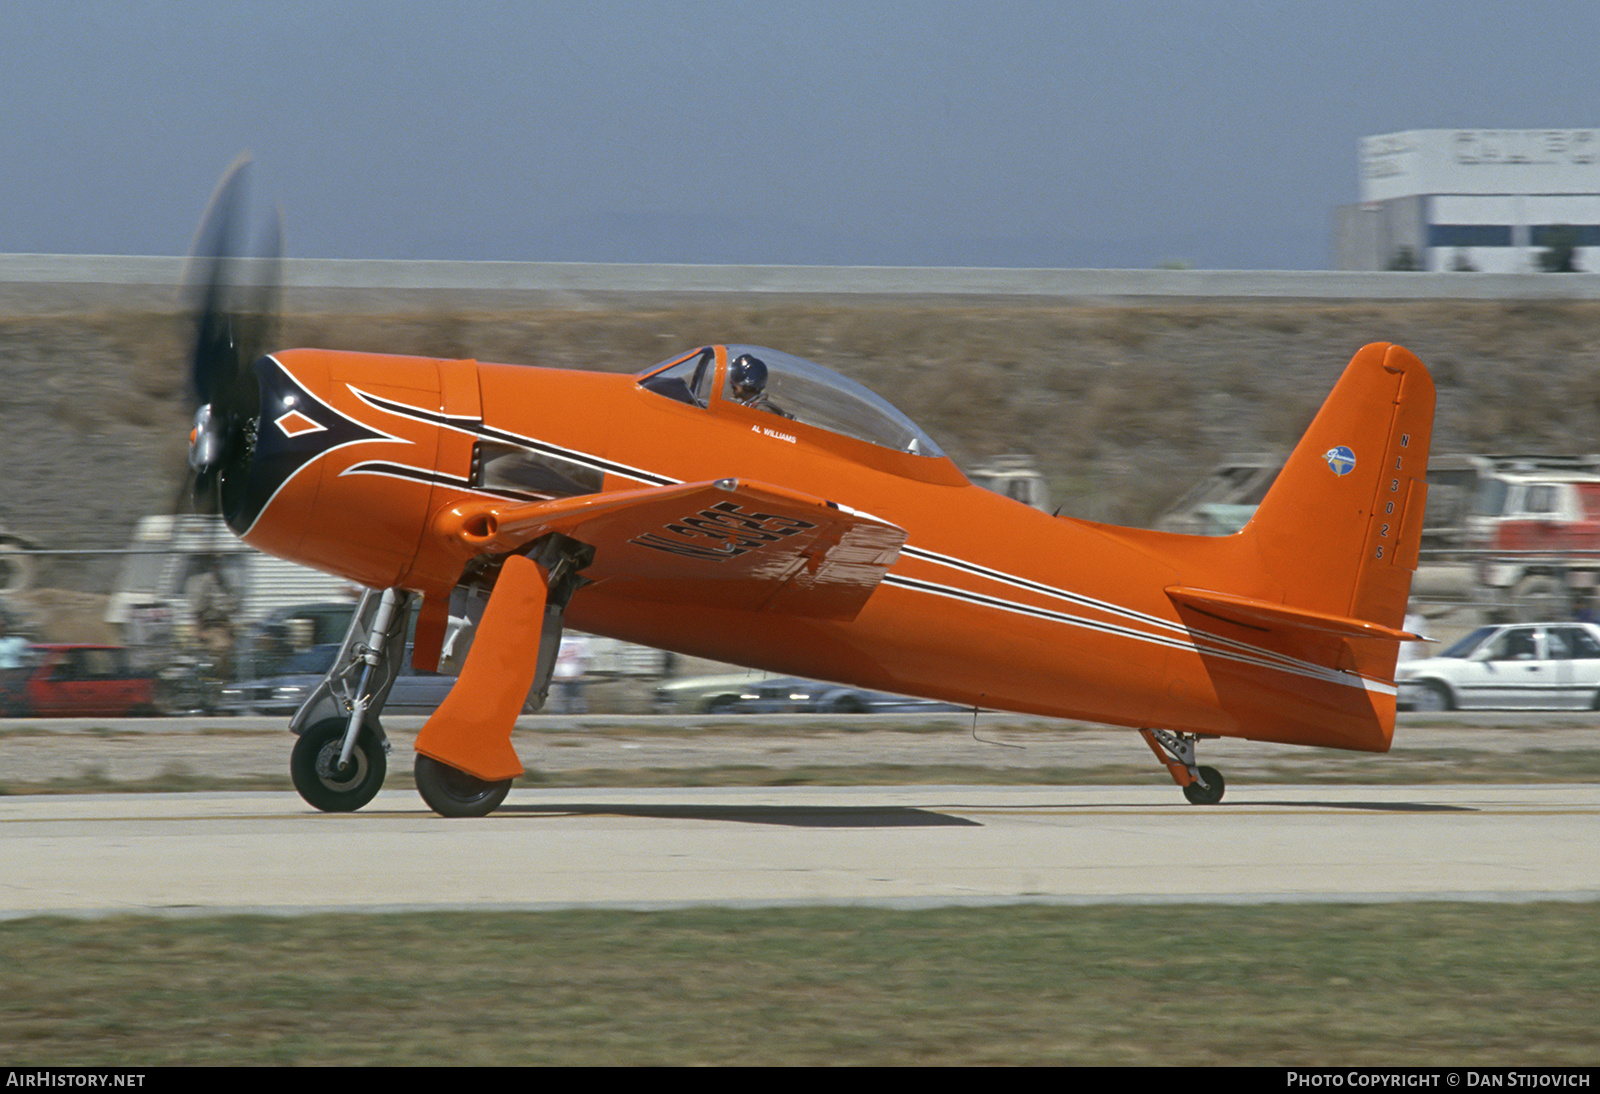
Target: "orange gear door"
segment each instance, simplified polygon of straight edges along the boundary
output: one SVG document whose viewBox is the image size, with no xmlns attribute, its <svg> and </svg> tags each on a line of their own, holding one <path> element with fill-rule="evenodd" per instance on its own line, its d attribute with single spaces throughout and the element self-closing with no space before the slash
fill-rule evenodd
<svg viewBox="0 0 1600 1094">
<path fill-rule="evenodd" d="M 513 778 L 524 771 L 510 743 L 510 733 L 537 674 L 549 579 L 543 568 L 526 556 L 507 557 L 486 607 L 462 672 L 448 695 L 420 732 L 415 744 L 416 752 L 490 783 Z"/>
</svg>

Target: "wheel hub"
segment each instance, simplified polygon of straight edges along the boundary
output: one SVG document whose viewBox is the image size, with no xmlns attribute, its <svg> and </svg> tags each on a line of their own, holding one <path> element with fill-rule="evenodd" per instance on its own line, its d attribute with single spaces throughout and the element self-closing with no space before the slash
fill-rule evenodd
<svg viewBox="0 0 1600 1094">
<path fill-rule="evenodd" d="M 316 769 L 320 781 L 330 789 L 342 791 L 360 783 L 364 779 L 366 771 L 366 759 L 361 749 L 357 748 L 348 764 L 341 765 L 339 761 L 342 741 L 336 739 L 328 743 L 318 754 Z"/>
</svg>

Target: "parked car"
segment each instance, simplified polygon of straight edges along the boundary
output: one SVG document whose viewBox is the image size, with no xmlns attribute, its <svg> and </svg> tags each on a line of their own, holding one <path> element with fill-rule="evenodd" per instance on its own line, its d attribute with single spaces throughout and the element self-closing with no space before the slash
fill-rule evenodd
<svg viewBox="0 0 1600 1094">
<path fill-rule="evenodd" d="M 772 713 L 791 712 L 888 713 L 958 710 L 951 704 L 793 677 L 776 677 L 745 673 L 716 676 L 686 678 L 661 685 L 656 691 L 656 709 L 709 713 Z"/>
<path fill-rule="evenodd" d="M 294 605 L 276 610 L 251 627 L 235 660 L 240 671 L 261 677 L 275 676 L 288 671 L 285 662 L 312 649 L 329 644 L 339 645 L 346 631 L 355 609 L 355 601 L 326 601 Z"/>
<path fill-rule="evenodd" d="M 293 714 L 321 681 L 332 666 L 340 647 L 340 643 L 326 643 L 313 646 L 284 660 L 281 673 L 264 678 L 228 684 L 221 691 L 221 710 L 233 714 Z M 435 672 L 419 672 L 411 667 L 409 646 L 383 712 L 393 714 L 431 714 L 455 683 L 455 677 Z"/>
<path fill-rule="evenodd" d="M 1401 662 L 1396 669 L 1400 708 L 1427 711 L 1462 709 L 1600 709 L 1600 625 L 1573 622 L 1480 627 L 1435 657 Z"/>
<path fill-rule="evenodd" d="M 679 678 L 661 683 L 654 689 L 653 700 L 657 712 L 682 712 L 713 713 L 728 710 L 744 690 L 758 681 L 769 679 L 767 674 L 738 673 Z"/>
<path fill-rule="evenodd" d="M 99 717 L 144 716 L 158 714 L 153 675 L 131 668 L 127 649 L 118 646 L 83 644 L 43 644 L 32 646 L 22 667 L 0 671 L 0 717 Z"/>
<path fill-rule="evenodd" d="M 738 712 L 895 713 L 960 710 L 954 705 L 931 700 L 791 677 L 760 681 L 744 689 L 728 709 Z"/>
</svg>

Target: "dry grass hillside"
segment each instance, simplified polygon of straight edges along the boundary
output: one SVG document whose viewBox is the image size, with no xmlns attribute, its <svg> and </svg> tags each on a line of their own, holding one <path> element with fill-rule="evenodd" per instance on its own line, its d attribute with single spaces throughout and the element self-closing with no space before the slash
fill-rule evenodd
<svg viewBox="0 0 1600 1094">
<path fill-rule="evenodd" d="M 1375 339 L 1404 343 L 1432 366 L 1440 391 L 1436 451 L 1586 451 L 1600 448 L 1600 304 L 1495 302 L 1405 303 L 1204 302 L 1102 303 L 746 301 L 614 304 L 521 312 L 452 310 L 337 315 L 303 312 L 284 319 L 279 342 L 631 372 L 705 341 L 743 341 L 783 348 L 834 367 L 886 395 L 916 419 L 963 465 L 1009 450 L 1035 455 L 1067 513 L 1122 523 L 1145 523 L 1228 452 L 1285 449 L 1298 436 L 1352 351 Z M 0 317 L 1 522 L 49 547 L 119 546 L 138 515 L 170 507 L 182 475 L 188 422 L 182 373 L 188 321 L 172 311 Z"/>
</svg>

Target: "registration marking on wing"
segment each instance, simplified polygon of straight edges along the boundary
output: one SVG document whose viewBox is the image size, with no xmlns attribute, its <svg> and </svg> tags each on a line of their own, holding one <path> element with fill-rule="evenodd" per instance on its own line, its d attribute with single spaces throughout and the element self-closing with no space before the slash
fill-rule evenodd
<svg viewBox="0 0 1600 1094">
<path fill-rule="evenodd" d="M 632 544 L 670 553 L 710 560 L 723 560 L 737 557 L 817 527 L 812 522 L 768 513 L 748 511 L 733 501 L 724 501 L 685 516 L 663 526 L 660 531 L 644 533 L 629 540 Z"/>
</svg>

